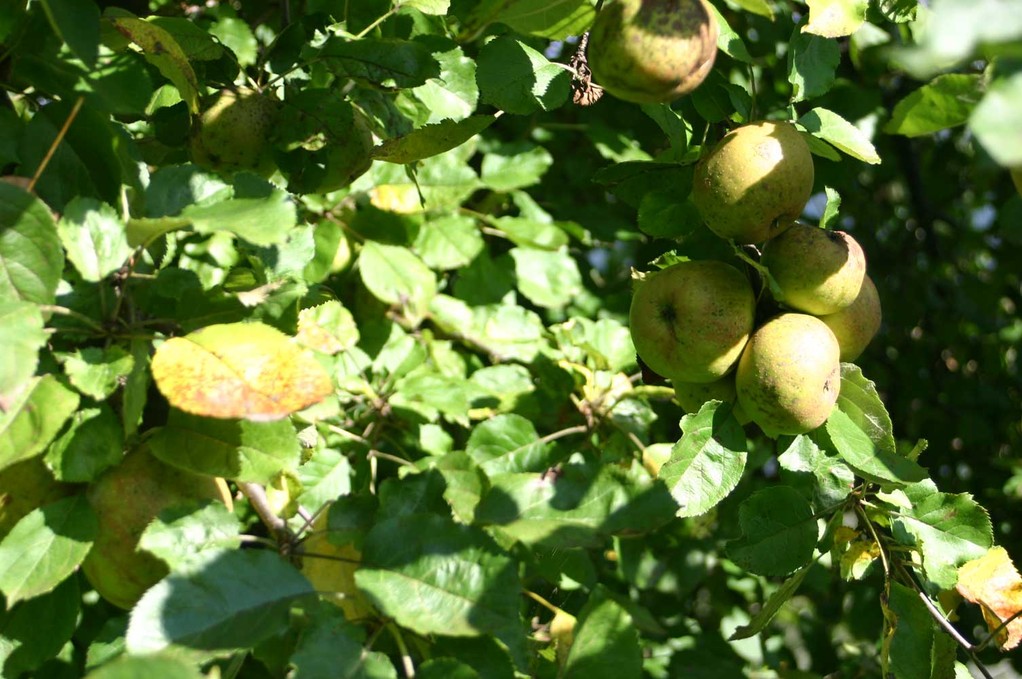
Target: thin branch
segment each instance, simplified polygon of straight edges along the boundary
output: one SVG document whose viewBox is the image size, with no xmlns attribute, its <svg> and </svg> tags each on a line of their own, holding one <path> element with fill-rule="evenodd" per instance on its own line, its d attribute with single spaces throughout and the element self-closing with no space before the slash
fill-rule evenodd
<svg viewBox="0 0 1022 679">
<path fill-rule="evenodd" d="M 279 539 L 290 539 L 291 533 L 285 521 L 271 510 L 263 485 L 250 482 L 239 482 L 238 487 L 247 498 L 261 520 L 275 537 Z"/>
<path fill-rule="evenodd" d="M 402 664 L 405 674 L 408 679 L 413 679 L 415 676 L 415 669 L 410 654 L 399 629 L 392 622 L 386 627 L 394 639 L 401 655 Z"/>
<path fill-rule="evenodd" d="M 71 125 L 76 118 L 84 102 L 84 96 L 79 96 L 72 108 L 72 109 L 59 132 L 49 148 L 32 178 L 27 188 L 28 192 L 33 192 L 34 188 L 42 173 L 48 165 L 60 144 L 66 135 Z"/>
</svg>

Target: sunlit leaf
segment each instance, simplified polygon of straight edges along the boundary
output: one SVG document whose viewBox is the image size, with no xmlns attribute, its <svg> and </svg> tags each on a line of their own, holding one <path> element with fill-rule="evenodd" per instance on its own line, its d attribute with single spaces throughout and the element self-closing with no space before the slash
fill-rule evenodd
<svg viewBox="0 0 1022 679">
<path fill-rule="evenodd" d="M 912 503 L 910 508 L 902 510 L 894 521 L 895 535 L 901 537 L 907 533 L 910 537 L 903 537 L 903 542 L 915 542 L 922 554 L 926 577 L 941 589 L 950 589 L 955 583 L 957 566 L 981 556 L 993 545 L 993 531 L 989 515 L 970 495 L 941 493 L 930 480 L 904 488 L 904 492 Z"/>
<path fill-rule="evenodd" d="M 234 323 L 209 326 L 185 336 L 167 340 L 157 350 L 152 360 L 152 373 L 158 387 L 172 405 L 192 414 L 216 418 L 264 420 L 277 419 L 321 401 L 334 390 L 329 376 L 316 360 L 278 330 L 260 323 Z"/>
<path fill-rule="evenodd" d="M 98 531 L 98 520 L 83 495 L 75 495 L 35 509 L 20 520 L 0 544 L 0 590 L 4 593 L 8 605 L 52 591 L 58 584 L 73 573 L 85 558 Z"/>
<path fill-rule="evenodd" d="M 38 362 L 39 351 L 46 343 L 48 336 L 43 330 L 44 320 L 38 305 L 18 300 L 0 300 L 0 344 L 4 349 L 0 356 L 0 401 L 8 403 L 35 373 Z"/>
<path fill-rule="evenodd" d="M 748 455 L 746 438 L 740 425 L 731 413 L 731 407 L 716 401 L 708 401 L 697 413 L 686 415 L 681 424 L 683 434 L 672 450 L 670 458 L 660 470 L 658 476 L 667 486 L 678 505 L 677 515 L 681 517 L 696 516 L 704 513 L 719 503 L 735 488 L 742 476 Z"/>
<path fill-rule="evenodd" d="M 35 378 L 24 386 L 6 407 L 0 418 L 0 469 L 37 455 L 48 446 L 74 411 L 78 408 L 80 397 L 57 380 L 51 373 L 39 378 Z"/>
<path fill-rule="evenodd" d="M 128 653 L 139 654 L 154 653 L 175 645 L 207 650 L 225 650 L 250 647 L 285 628 L 288 621 L 288 612 L 297 600 L 314 594 L 312 586 L 300 573 L 277 553 L 266 550 L 219 551 L 208 552 L 209 558 L 193 563 L 189 570 L 170 574 L 145 593 L 132 612 L 126 636 Z"/>
<path fill-rule="evenodd" d="M 967 562 L 958 569 L 956 587 L 958 592 L 969 601 L 980 606 L 985 620 L 991 633 L 998 629 L 995 639 L 1002 651 L 1009 651 L 1017 647 L 1022 640 L 1022 617 L 1017 617 L 1006 625 L 1002 624 L 1022 611 L 1022 578 L 1004 547 L 997 546 L 990 549 L 982 556 Z"/>
<path fill-rule="evenodd" d="M 386 140 L 373 150 L 373 157 L 378 160 L 402 164 L 410 163 L 445 152 L 462 144 L 494 123 L 495 117 L 490 115 L 475 115 L 460 121 L 446 120 L 419 128 L 403 136 Z"/>
<path fill-rule="evenodd" d="M 803 32 L 812 33 L 827 38 L 837 38 L 851 35 L 864 23 L 869 0 L 809 0 L 809 22 L 801 28 Z"/>
<path fill-rule="evenodd" d="M 913 137 L 932 134 L 937 131 L 966 123 L 976 104 L 980 101 L 982 76 L 975 74 L 943 74 L 900 100 L 895 106 L 890 119 L 884 128 L 885 132 Z"/>
<path fill-rule="evenodd" d="M 879 164 L 881 160 L 873 145 L 863 132 L 839 115 L 827 109 L 816 107 L 798 119 L 798 123 L 813 135 L 831 144 L 850 156 L 871 164 Z"/>
<path fill-rule="evenodd" d="M 43 304 L 53 304 L 64 263 L 64 257 L 53 216 L 45 204 L 34 196 L 7 182 L 0 182 L 0 300 L 21 300 Z"/>
<path fill-rule="evenodd" d="M 172 35 L 164 29 L 150 22 L 136 18 L 123 16 L 110 19 L 114 27 L 139 48 L 147 60 L 175 85 L 192 113 L 198 113 L 199 109 L 198 101 L 200 89 L 198 80 L 187 56 Z"/>
</svg>

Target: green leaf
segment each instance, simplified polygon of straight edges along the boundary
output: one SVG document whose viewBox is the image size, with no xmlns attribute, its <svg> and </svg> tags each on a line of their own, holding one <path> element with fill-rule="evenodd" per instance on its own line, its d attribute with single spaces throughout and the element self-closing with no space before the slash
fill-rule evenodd
<svg viewBox="0 0 1022 679">
<path fill-rule="evenodd" d="M 199 553 L 208 550 L 221 550 L 236 547 L 242 527 L 239 519 L 223 503 L 210 501 L 203 504 L 179 505 L 160 513 L 146 528 L 139 539 L 138 548 L 149 552 L 165 562 L 172 571 L 182 571 L 195 562 Z"/>
<path fill-rule="evenodd" d="M 386 304 L 399 305 L 407 309 L 413 317 L 419 318 L 423 316 L 437 292 L 437 284 L 435 275 L 424 262 L 407 248 L 387 245 L 369 241 L 364 244 L 359 259 L 359 268 L 363 283 L 375 297 Z"/>
<path fill-rule="evenodd" d="M 915 591 L 897 582 L 892 582 L 890 586 L 890 594 L 884 611 L 889 623 L 893 628 L 884 640 L 884 650 L 888 668 L 897 679 L 932 679 L 931 668 L 931 654 L 937 632 L 934 621 L 923 602 L 919 598 Z"/>
<path fill-rule="evenodd" d="M 642 668 L 643 662 L 638 633 L 633 619 L 627 610 L 612 599 L 604 586 L 600 585 L 595 588 L 578 616 L 573 640 L 561 674 L 564 679 L 637 679 L 643 676 Z"/>
<path fill-rule="evenodd" d="M 820 228 L 829 229 L 833 229 L 838 227 L 838 220 L 840 216 L 841 202 L 842 202 L 841 195 L 833 188 L 826 186 L 825 191 L 827 202 L 823 213 L 820 218 Z"/>
<path fill-rule="evenodd" d="M 554 223 L 525 217 L 502 216 L 492 220 L 493 225 L 505 233 L 508 238 L 517 245 L 530 248 L 535 248 L 547 250 L 556 250 L 567 245 L 569 241 L 569 237 L 566 232 Z"/>
<path fill-rule="evenodd" d="M 411 91 L 414 96 L 428 111 L 428 118 L 423 122 L 432 123 L 440 122 L 445 119 L 462 120 L 469 117 L 476 109 L 480 93 L 476 81 L 476 61 L 466 56 L 462 48 L 454 41 L 431 36 L 429 46 L 435 59 L 439 62 L 440 70 L 439 75 Z"/>
<path fill-rule="evenodd" d="M 829 439 L 830 443 L 844 461 L 860 476 L 870 481 L 881 484 L 899 486 L 921 481 L 927 477 L 926 471 L 912 460 L 898 455 L 882 447 L 872 440 L 862 426 L 840 409 L 835 409 L 825 423 L 825 432 Z"/>
<path fill-rule="evenodd" d="M 157 677 L 161 679 L 203 679 L 204 675 L 190 663 L 172 656 L 150 655 L 152 656 L 121 656 L 110 662 L 103 665 L 86 675 L 86 679 L 149 679 Z"/>
<path fill-rule="evenodd" d="M 51 208 L 60 212 L 71 199 L 80 196 L 92 196 L 111 204 L 118 203 L 123 179 L 126 184 L 132 181 L 121 161 L 125 153 L 123 131 L 112 122 L 108 114 L 99 110 L 86 98 L 86 103 L 72 116 L 74 104 L 70 101 L 54 101 L 45 105 L 32 117 L 21 136 L 18 151 L 24 172 L 35 172 L 52 151 L 53 142 L 63 128 L 71 121 L 66 134 L 47 163 L 47 171 L 43 172 L 35 186 L 35 192 Z M 0 226 L 6 223 L 0 217 Z"/>
<path fill-rule="evenodd" d="M 0 303 L 0 345 L 4 348 L 0 356 L 0 402 L 8 403 L 35 373 L 39 360 L 39 351 L 46 343 L 49 336 L 44 330 L 44 319 L 39 307 L 34 303 L 16 300 L 2 299 Z"/>
<path fill-rule="evenodd" d="M 570 90 L 570 75 L 565 66 L 551 62 L 542 54 L 524 43 L 507 36 L 500 36 L 486 43 L 482 48 L 478 57 L 477 80 L 482 101 L 512 114 L 526 115 L 540 110 L 549 111 L 561 106 L 567 101 Z"/>
<path fill-rule="evenodd" d="M 788 60 L 788 81 L 793 85 L 792 102 L 805 101 L 822 95 L 829 91 L 834 82 L 836 69 L 840 61 L 840 48 L 835 40 L 804 32 L 797 28 L 790 41 Z"/>
<path fill-rule="evenodd" d="M 75 632 L 82 606 L 82 597 L 77 578 L 67 578 L 51 592 L 8 607 L 0 607 L 0 657 L 4 676 L 22 676 L 38 668 L 46 661 L 56 657 Z"/>
<path fill-rule="evenodd" d="M 450 0 L 404 0 L 401 7 L 411 8 L 415 9 L 425 14 L 441 16 L 447 14 L 450 6 Z"/>
<path fill-rule="evenodd" d="M 125 377 L 132 371 L 134 364 L 133 356 L 120 347 L 115 345 L 106 348 L 86 347 L 67 354 L 59 354 L 58 359 L 63 363 L 64 369 L 71 384 L 83 394 L 97 400 L 103 400 L 109 397 L 120 385 Z"/>
<path fill-rule="evenodd" d="M 969 120 L 969 127 L 985 150 L 1001 165 L 1007 167 L 1022 167 L 1022 140 L 1017 130 L 1022 129 L 1022 73 L 1016 73 L 1012 76 L 995 79 L 973 112 Z"/>
<path fill-rule="evenodd" d="M 420 679 L 481 679 L 480 674 L 471 667 L 454 658 L 434 658 L 423 663 L 416 671 L 416 676 Z"/>
<path fill-rule="evenodd" d="M 881 450 L 892 453 L 897 452 L 891 419 L 876 389 L 875 383 L 865 377 L 858 366 L 844 362 L 841 366 L 841 382 L 839 396 L 836 407 L 847 415 L 870 439 Z"/>
<path fill-rule="evenodd" d="M 608 535 L 620 534 L 633 535 L 651 531 L 673 518 L 677 506 L 663 484 L 651 481 L 644 471 L 631 473 L 613 466 L 597 467 L 578 464 L 565 464 L 557 471 L 549 473 L 506 473 L 490 475 L 491 486 L 476 509 L 476 523 L 498 527 L 500 532 L 524 543 L 564 549 L 582 546 L 596 546 Z"/>
<path fill-rule="evenodd" d="M 717 48 L 735 60 L 745 63 L 752 63 L 752 58 L 744 42 L 739 34 L 730 26 L 721 12 L 711 3 L 706 4 L 715 16 L 718 28 Z M 750 0 L 766 11 L 764 16 L 771 17 L 771 11 L 765 0 Z"/>
<path fill-rule="evenodd" d="M 595 16 L 594 7 L 585 0 L 484 0 L 475 7 L 467 20 L 465 29 L 470 35 L 482 31 L 490 22 L 499 22 L 509 26 L 519 33 L 556 40 L 560 40 L 572 35 L 579 35 L 590 26 Z"/>
<path fill-rule="evenodd" d="M 110 20 L 114 28 L 140 49 L 148 62 L 157 68 L 177 88 L 193 115 L 199 112 L 199 97 L 200 89 L 198 80 L 186 54 L 173 36 L 168 31 L 153 23 L 133 17 L 115 17 Z"/>
<path fill-rule="evenodd" d="M 781 478 L 798 490 L 809 486 L 807 495 L 813 498 L 814 504 L 820 510 L 831 507 L 844 500 L 854 487 L 855 473 L 837 457 L 836 453 L 832 453 L 817 445 L 808 435 L 795 436 L 788 447 L 778 456 L 778 462 L 781 468 Z"/>
<path fill-rule="evenodd" d="M 771 594 L 769 598 L 755 614 L 748 623 L 737 628 L 729 637 L 728 641 L 735 641 L 750 638 L 762 632 L 776 615 L 784 604 L 795 594 L 809 572 L 812 566 L 808 565 L 803 567 L 792 575 L 778 588 Z"/>
<path fill-rule="evenodd" d="M 869 3 L 868 0 L 809 0 L 809 22 L 801 28 L 803 32 L 810 33 L 827 38 L 838 38 L 851 35 L 864 23 Z"/>
<path fill-rule="evenodd" d="M 891 118 L 884 127 L 884 132 L 912 137 L 928 135 L 941 130 L 966 123 L 981 97 L 982 76 L 977 74 L 944 74 L 906 96 L 895 105 Z"/>
<path fill-rule="evenodd" d="M 89 551 L 98 530 L 98 520 L 83 494 L 62 499 L 31 511 L 18 522 L 0 543 L 0 586 L 10 607 L 20 600 L 28 599 L 50 592 L 77 569 Z"/>
<path fill-rule="evenodd" d="M 550 251 L 518 247 L 511 250 L 510 254 L 514 261 L 518 288 L 524 296 L 538 306 L 553 309 L 560 309 L 572 302 L 574 298 L 582 292 L 582 278 L 576 262 L 566 248 Z"/>
<path fill-rule="evenodd" d="M 484 248 L 485 244 L 475 220 L 466 216 L 451 214 L 429 219 L 421 224 L 414 245 L 414 249 L 429 268 L 436 270 L 446 270 L 457 269 L 467 266 Z"/>
<path fill-rule="evenodd" d="M 64 257 L 53 216 L 47 206 L 36 197 L 7 182 L 0 182 L 0 300 L 9 301 L 21 300 L 41 304 L 52 304 L 55 300 L 55 293 L 64 266 Z"/>
<path fill-rule="evenodd" d="M 667 486 L 678 505 L 677 517 L 698 516 L 713 508 L 734 490 L 741 478 L 747 461 L 747 442 L 743 429 L 731 412 L 731 407 L 718 401 L 708 401 L 697 413 L 684 416 L 681 422 L 682 436 L 672 449 L 670 458 L 660 470 L 658 476 Z"/>
<path fill-rule="evenodd" d="M 156 457 L 173 466 L 204 475 L 221 477 L 242 482 L 271 483 L 281 471 L 296 469 L 302 454 L 292 423 L 286 419 L 264 422 L 255 422 L 247 420 L 219 419 L 197 416 L 176 409 L 171 411 L 165 426 L 157 430 L 149 440 L 150 448 Z"/>
<path fill-rule="evenodd" d="M 42 0 L 41 4 L 55 32 L 67 45 L 74 54 L 89 68 L 93 66 L 98 56 L 100 37 L 100 10 L 92 0 Z"/>
<path fill-rule="evenodd" d="M 21 390 L 0 416 L 0 470 L 19 461 L 34 457 L 47 447 L 74 411 L 78 408 L 79 396 L 59 382 L 51 373 L 33 380 Z"/>
<path fill-rule="evenodd" d="M 938 589 L 952 589 L 957 581 L 957 567 L 970 560 L 983 556 L 993 544 L 992 524 L 987 511 L 968 494 L 947 494 L 939 492 L 930 480 L 906 487 L 904 491 L 912 506 L 901 511 L 894 520 L 895 534 L 901 541 L 916 545 L 921 549 L 926 576 Z"/>
<path fill-rule="evenodd" d="M 396 39 L 375 39 L 367 38 L 349 41 L 338 38 L 330 38 L 319 51 L 319 55 L 336 75 L 387 87 L 410 88 L 424 84 L 427 79 L 440 76 L 439 65 L 428 46 L 422 42 Z"/>
<path fill-rule="evenodd" d="M 505 414 L 486 420 L 474 428 L 466 444 L 466 453 L 489 475 L 505 472 L 539 472 L 549 467 L 553 461 L 549 445 L 541 441 L 531 421 L 519 415 L 513 414 Z"/>
<path fill-rule="evenodd" d="M 503 145 L 483 155 L 481 167 L 481 179 L 484 185 L 495 191 L 507 192 L 537 184 L 554 162 L 554 158 L 544 147 L 530 143 L 521 142 Z"/>
<path fill-rule="evenodd" d="M 736 5 L 748 12 L 762 16 L 772 20 L 773 18 L 773 9 L 767 0 L 735 0 Z"/>
<path fill-rule="evenodd" d="M 68 257 L 85 281 L 98 282 L 121 267 L 132 253 L 132 248 L 128 245 L 125 227 L 112 206 L 91 198 L 74 198 L 66 206 L 56 228 Z"/>
<path fill-rule="evenodd" d="M 132 654 L 151 654 L 177 645 L 202 650 L 226 650 L 250 647 L 287 628 L 289 611 L 298 599 L 315 595 L 312 586 L 298 571 L 275 552 L 263 550 L 210 552 L 210 558 L 186 572 L 172 573 L 147 591 L 132 611 L 126 635 L 127 651 Z"/>
<path fill-rule="evenodd" d="M 364 631 L 346 620 L 339 608 L 324 605 L 314 611 L 312 622 L 302 633 L 289 660 L 294 669 L 293 679 L 399 679 L 396 670 L 385 654 L 367 650 L 363 645 Z"/>
<path fill-rule="evenodd" d="M 255 64 L 259 55 L 259 43 L 253 32 L 252 28 L 242 19 L 228 16 L 222 16 L 209 27 L 209 33 L 199 31 L 207 40 L 199 44 L 202 55 L 218 59 L 223 49 L 214 50 L 218 42 L 231 50 L 237 58 L 239 65 L 244 66 L 251 66 Z M 182 46 L 194 59 L 198 58 L 190 45 L 185 45 L 181 36 L 177 36 Z M 194 23 L 187 21 L 189 25 L 198 28 Z"/>
<path fill-rule="evenodd" d="M 833 145 L 850 156 L 871 164 L 879 164 L 881 160 L 872 144 L 863 132 L 837 114 L 826 109 L 817 107 L 800 117 L 798 121 L 805 129 L 813 135 Z"/>
<path fill-rule="evenodd" d="M 654 237 L 682 241 L 702 228 L 702 221 L 694 205 L 676 189 L 648 191 L 639 204 L 637 227 L 643 232 Z"/>
<path fill-rule="evenodd" d="M 374 159 L 399 164 L 407 164 L 446 152 L 461 145 L 491 125 L 497 119 L 491 115 L 474 115 L 461 121 L 446 120 L 426 125 L 405 135 L 387 140 L 375 147 L 372 154 Z"/>
<path fill-rule="evenodd" d="M 200 233 L 212 233 L 218 231 L 228 231 L 255 245 L 268 246 L 284 241 L 290 229 L 297 224 L 296 207 L 285 191 L 275 190 L 269 195 L 262 198 L 236 198 L 209 205 L 193 205 L 184 209 L 180 216 L 190 221 L 193 228 Z"/>
<path fill-rule="evenodd" d="M 491 633 L 516 650 L 525 640 L 519 624 L 519 600 L 521 589 L 515 562 L 483 531 L 474 527 L 455 524 L 451 519 L 429 514 L 409 514 L 380 522 L 367 534 L 363 547 L 363 562 L 355 577 L 358 588 L 372 599 L 377 609 L 400 625 L 421 634 L 440 634 L 452 636 L 474 636 Z"/>
<path fill-rule="evenodd" d="M 741 567 L 756 574 L 767 576 L 783 576 L 807 565 L 811 560 L 817 540 L 817 524 L 809 503 L 795 490 L 787 486 L 773 486 L 754 492 L 739 507 L 739 522 L 743 536 L 727 543 L 727 555 Z"/>
<path fill-rule="evenodd" d="M 72 417 L 69 427 L 53 442 L 45 454 L 46 462 L 57 480 L 68 482 L 88 483 L 95 479 L 103 470 L 118 463 L 124 454 L 124 434 L 119 417 L 107 403 L 101 403 L 99 407 L 78 409 Z"/>
<path fill-rule="evenodd" d="M 430 306 L 430 312 L 437 323 L 446 331 L 458 333 L 468 341 L 490 353 L 495 362 L 516 359 L 527 363 L 532 361 L 545 345 L 545 325 L 536 313 L 516 305 L 499 304 L 480 306 L 470 306 L 464 302 L 448 295 L 438 294 Z"/>
</svg>

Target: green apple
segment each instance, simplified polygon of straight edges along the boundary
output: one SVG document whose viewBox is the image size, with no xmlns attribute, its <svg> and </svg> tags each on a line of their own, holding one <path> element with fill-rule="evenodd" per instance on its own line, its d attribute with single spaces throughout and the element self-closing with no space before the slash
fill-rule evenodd
<svg viewBox="0 0 1022 679">
<path fill-rule="evenodd" d="M 678 263 L 651 274 L 638 285 L 632 300 L 629 317 L 631 334 L 637 354 L 648 367 L 658 374 L 673 381 L 703 383 L 716 381 L 733 368 L 753 328 L 755 307 L 755 298 L 751 285 L 745 275 L 732 266 L 718 261 L 688 261 Z"/>
<path fill-rule="evenodd" d="M 610 0 L 597 15 L 589 35 L 588 64 L 595 82 L 618 99 L 638 103 L 668 103 L 694 90 L 706 77 L 713 65 L 717 49 L 718 28 L 715 16 L 704 0 Z"/>
<path fill-rule="evenodd" d="M 802 223 L 796 223 L 764 246 L 761 262 L 770 272 L 781 292 L 780 302 L 790 308 L 816 315 L 832 314 L 850 305 L 859 294 L 866 271 L 866 257 L 859 243 L 845 232 L 828 230 Z"/>
<path fill-rule="evenodd" d="M 752 334 L 738 364 L 736 375 L 736 389 L 739 403 L 751 419 L 769 436 L 775 437 L 782 434 L 796 435 L 811 431 L 827 420 L 836 402 L 840 388 L 840 350 L 837 338 L 824 322 L 813 316 L 797 313 L 784 313 L 769 320 Z"/>
<path fill-rule="evenodd" d="M 165 563 L 151 554 L 138 550 L 138 541 L 143 531 L 161 511 L 192 500 L 215 499 L 230 505 L 231 501 L 222 480 L 194 474 L 165 464 L 150 453 L 147 446 L 142 445 L 129 452 L 118 465 L 104 472 L 88 489 L 86 495 L 99 520 L 99 528 L 95 541 L 82 566 L 87 579 L 101 596 L 117 606 L 126 609 L 131 609 L 145 591 L 169 573 Z"/>
<path fill-rule="evenodd" d="M 275 126 L 279 110 L 279 102 L 267 95 L 252 89 L 240 88 L 236 90 L 225 89 L 218 93 L 195 121 L 190 141 L 192 159 L 196 164 L 209 169 L 227 172 L 250 170 L 266 176 L 272 174 L 274 170 L 271 147 L 268 141 Z"/>
<path fill-rule="evenodd" d="M 743 244 L 762 243 L 782 233 L 802 212 L 810 196 L 814 180 L 814 165 L 808 146 L 792 123 L 764 121 L 739 127 L 725 135 L 696 165 L 691 198 L 708 228 L 719 236 Z"/>
<path fill-rule="evenodd" d="M 740 424 L 745 424 L 751 421 L 738 403 L 734 375 L 728 374 L 713 382 L 705 383 L 673 382 L 675 399 L 686 413 L 696 413 L 708 400 L 716 400 L 732 404 L 734 413 Z"/>
<path fill-rule="evenodd" d="M 882 318 L 881 302 L 875 285 L 867 274 L 864 279 L 858 296 L 850 305 L 832 314 L 821 316 L 820 319 L 832 330 L 838 341 L 840 348 L 840 360 L 844 362 L 852 362 L 860 356 L 879 330 Z"/>
</svg>

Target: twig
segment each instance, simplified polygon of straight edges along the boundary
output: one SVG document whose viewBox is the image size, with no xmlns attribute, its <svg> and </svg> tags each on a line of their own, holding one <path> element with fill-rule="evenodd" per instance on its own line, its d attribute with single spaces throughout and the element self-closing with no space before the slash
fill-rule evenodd
<svg viewBox="0 0 1022 679">
<path fill-rule="evenodd" d="M 71 125 L 76 118 L 84 102 L 84 96 L 79 96 L 72 108 L 71 111 L 33 176 L 27 188 L 28 192 L 33 192 L 34 188 L 42 173 L 48 165 L 60 144 L 66 135 Z"/>
<path fill-rule="evenodd" d="M 388 623 L 387 628 L 394 639 L 401 655 L 402 664 L 405 674 L 408 679 L 413 679 L 415 676 L 415 669 L 407 647 L 399 630 L 393 623 Z"/>
<path fill-rule="evenodd" d="M 273 536 L 278 539 L 278 543 L 285 540 L 290 542 L 291 532 L 284 520 L 273 512 L 269 504 L 264 488 L 260 484 L 249 482 L 239 482 L 238 487 L 247 498 L 261 520 L 267 527 Z"/>
</svg>

